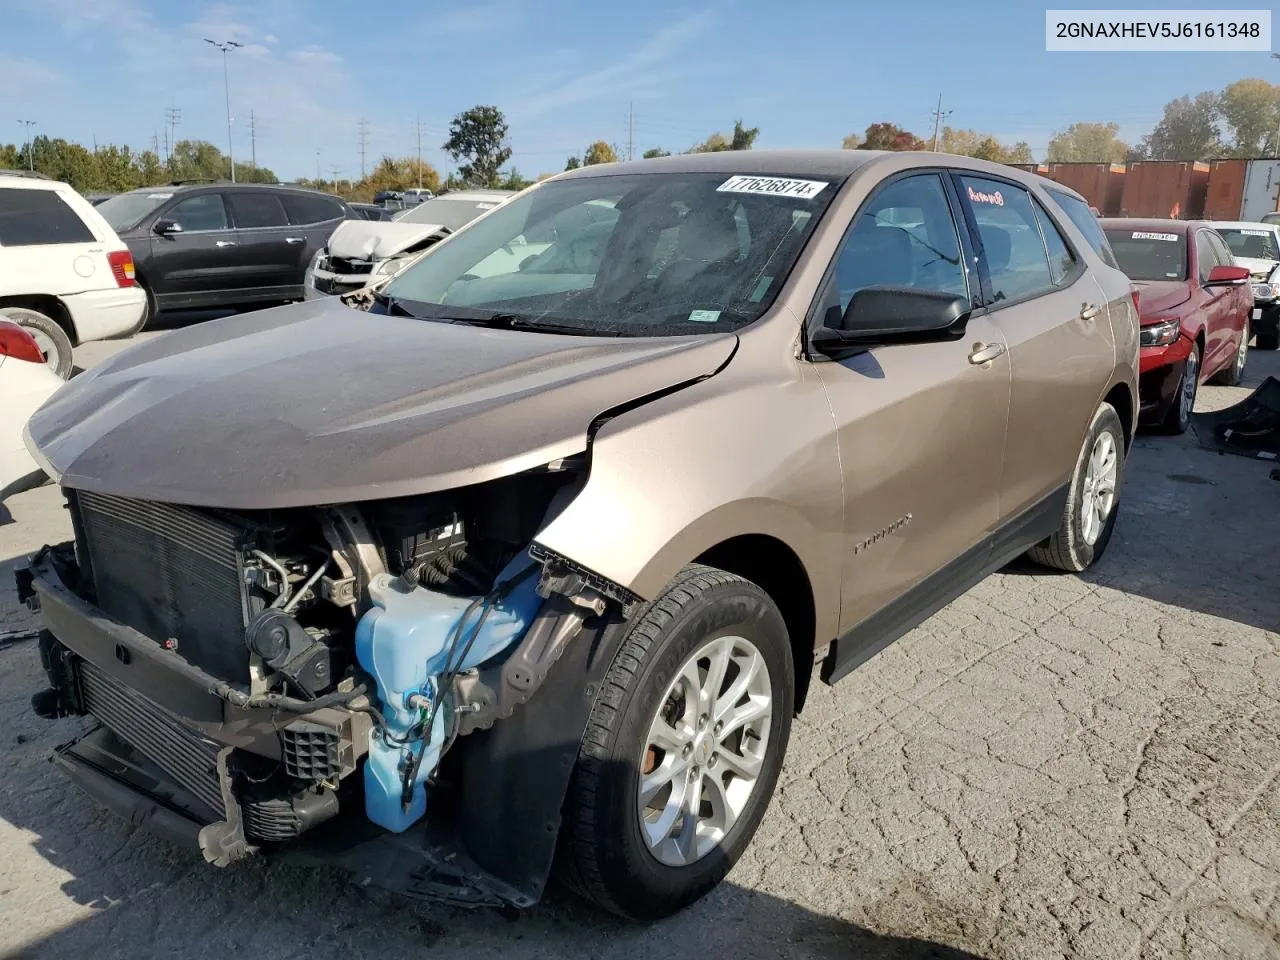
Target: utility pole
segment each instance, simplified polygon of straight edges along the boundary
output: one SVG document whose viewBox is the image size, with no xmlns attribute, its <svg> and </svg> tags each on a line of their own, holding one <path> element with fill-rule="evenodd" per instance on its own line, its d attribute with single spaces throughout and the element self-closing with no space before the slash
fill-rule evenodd
<svg viewBox="0 0 1280 960">
<path fill-rule="evenodd" d="M 153 153 L 159 153 L 159 136 L 158 131 L 153 133 L 151 140 L 152 148 Z M 96 133 L 94 139 L 94 152 L 97 153 Z"/>
<path fill-rule="evenodd" d="M 1273 151 L 1273 156 L 1280 159 L 1280 124 L 1277 125 L 1276 142 Z M 1280 53 L 1274 52 L 1270 54 L 1272 59 L 1280 60 Z"/>
<path fill-rule="evenodd" d="M 422 138 L 423 128 L 419 113 L 416 123 L 417 147 L 417 185 L 420 190 L 423 185 L 422 176 Z"/>
<path fill-rule="evenodd" d="M 629 161 L 634 159 L 634 102 L 629 103 L 628 124 L 628 136 L 627 159 Z"/>
<path fill-rule="evenodd" d="M 366 157 L 369 122 L 362 117 L 358 122 L 358 131 L 361 161 L 361 180 L 365 179 L 366 175 Z"/>
<path fill-rule="evenodd" d="M 944 118 L 950 115 L 953 111 L 942 111 L 942 95 L 940 92 L 938 100 L 938 105 L 934 115 L 935 122 L 932 147 L 933 152 L 937 152 L 939 144 L 939 133 L 941 122 Z"/>
<path fill-rule="evenodd" d="M 34 172 L 34 137 L 31 131 L 38 123 L 36 120 L 19 120 L 18 122 L 26 127 L 26 144 L 27 148 L 29 169 Z"/>
<path fill-rule="evenodd" d="M 167 131 L 167 137 L 165 143 L 166 161 L 171 154 L 172 149 L 176 144 L 175 126 L 180 122 L 181 109 L 173 105 L 171 99 L 171 105 L 165 110 Z"/>
<path fill-rule="evenodd" d="M 251 108 L 250 115 L 250 122 L 249 126 L 250 130 L 251 148 L 251 169 L 256 170 L 256 131 L 254 111 Z"/>
<path fill-rule="evenodd" d="M 320 157 L 321 158 L 321 149 L 315 149 L 316 163 L 317 176 L 316 178 L 317 186 L 323 182 L 322 177 Z"/>
<path fill-rule="evenodd" d="M 334 193 L 337 194 L 339 193 L 338 179 L 340 171 L 340 166 L 332 164 L 330 168 L 333 179 Z"/>
<path fill-rule="evenodd" d="M 243 44 L 235 41 L 227 41 L 219 42 L 205 37 L 205 42 L 210 43 L 221 51 L 223 56 L 224 78 L 224 92 L 226 104 L 226 112 L 228 143 L 228 155 L 231 173 L 231 182 L 235 183 L 235 173 L 232 134 L 232 120 L 229 96 L 229 78 L 227 62 L 227 54 L 231 49 L 244 46 Z"/>
</svg>

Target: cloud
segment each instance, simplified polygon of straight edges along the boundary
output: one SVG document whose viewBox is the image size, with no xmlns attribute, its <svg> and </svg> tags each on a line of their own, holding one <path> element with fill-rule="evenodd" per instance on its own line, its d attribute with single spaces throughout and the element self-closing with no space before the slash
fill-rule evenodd
<svg viewBox="0 0 1280 960">
<path fill-rule="evenodd" d="M 672 59 L 708 29 L 714 19 L 708 10 L 685 18 L 659 30 L 634 51 L 613 64 L 545 89 L 541 92 L 516 101 L 508 112 L 513 116 L 531 118 L 593 100 L 624 93 L 636 96 L 648 95 L 655 85 L 669 83 L 674 75 L 652 69 Z"/>
<path fill-rule="evenodd" d="M 432 36 L 459 35 L 471 35 L 494 32 L 499 29 L 511 27 L 523 14 L 523 9 L 511 0 L 491 0 L 443 13 L 429 20 L 429 31 Z"/>
</svg>

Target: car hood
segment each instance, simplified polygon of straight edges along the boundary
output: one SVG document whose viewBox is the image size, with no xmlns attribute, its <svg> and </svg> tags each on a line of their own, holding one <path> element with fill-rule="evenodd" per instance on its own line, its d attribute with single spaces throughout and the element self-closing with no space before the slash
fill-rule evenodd
<svg viewBox="0 0 1280 960">
<path fill-rule="evenodd" d="M 344 258 L 369 261 L 389 258 L 445 230 L 442 225 L 386 221 L 346 220 L 339 224 L 328 240 L 327 247 L 330 255 Z"/>
<path fill-rule="evenodd" d="M 1139 302 L 1141 323 L 1153 322 L 1163 314 L 1187 302 L 1191 295 L 1190 284 L 1185 281 L 1136 281 L 1135 285 L 1141 294 Z"/>
<path fill-rule="evenodd" d="M 1265 280 L 1280 262 L 1273 260 L 1262 258 L 1235 257 L 1235 263 L 1248 269 L 1255 280 Z"/>
<path fill-rule="evenodd" d="M 671 338 L 591 338 L 494 329 L 361 313 L 332 300 L 321 300 L 205 322 L 139 344 L 72 380 L 30 419 L 27 444 L 45 469 L 68 487 L 136 498 L 233 509 L 285 508 L 418 494 L 486 481 L 584 451 L 591 422 L 607 410 L 714 374 L 730 359 L 738 341 L 734 334 Z"/>
</svg>

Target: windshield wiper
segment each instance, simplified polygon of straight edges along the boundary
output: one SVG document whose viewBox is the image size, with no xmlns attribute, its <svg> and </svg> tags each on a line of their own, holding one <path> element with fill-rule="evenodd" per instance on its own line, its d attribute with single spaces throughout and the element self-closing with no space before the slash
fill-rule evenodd
<svg viewBox="0 0 1280 960">
<path fill-rule="evenodd" d="M 497 312 L 484 317 L 456 321 L 482 326 L 505 329 L 520 330 L 587 336 L 624 336 L 620 331 L 589 327 L 581 325 L 561 323 L 525 314 Z"/>
</svg>

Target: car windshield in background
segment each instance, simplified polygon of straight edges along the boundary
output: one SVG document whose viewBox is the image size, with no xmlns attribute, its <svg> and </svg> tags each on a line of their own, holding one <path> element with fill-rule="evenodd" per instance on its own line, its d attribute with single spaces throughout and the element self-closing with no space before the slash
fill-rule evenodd
<svg viewBox="0 0 1280 960">
<path fill-rule="evenodd" d="M 1276 233 L 1272 230 L 1241 228 L 1217 228 L 1217 232 L 1224 238 L 1232 254 L 1237 257 L 1267 260 L 1280 260 L 1280 252 L 1277 248 Z"/>
<path fill-rule="evenodd" d="M 1187 279 L 1187 255 L 1185 234 L 1158 230 L 1108 229 L 1105 232 L 1121 271 L 1136 281 L 1182 281 Z"/>
<path fill-rule="evenodd" d="M 156 190 L 127 193 L 111 197 L 98 204 L 96 208 L 117 233 L 129 230 L 173 196 L 172 191 Z"/>
<path fill-rule="evenodd" d="M 442 197 L 429 200 L 404 209 L 394 215 L 393 219 L 402 222 L 425 224 L 439 224 L 451 230 L 456 230 L 493 208 L 499 205 L 501 201 L 497 199 L 484 200 Z"/>
<path fill-rule="evenodd" d="M 772 302 L 840 183 L 779 177 L 656 173 L 599 176 L 550 182 L 519 197 L 436 248 L 383 289 L 390 307 L 425 318 L 452 319 L 597 335 L 655 336 L 725 332 L 756 320 Z"/>
</svg>

